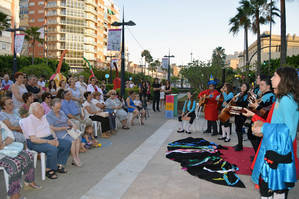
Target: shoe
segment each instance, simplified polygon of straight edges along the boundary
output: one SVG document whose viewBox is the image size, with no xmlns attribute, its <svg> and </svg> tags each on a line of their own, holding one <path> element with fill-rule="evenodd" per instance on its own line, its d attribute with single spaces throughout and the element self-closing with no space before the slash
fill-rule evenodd
<svg viewBox="0 0 299 199">
<path fill-rule="evenodd" d="M 153 109 L 154 113 L 155 112 L 157 111 Z"/>
<path fill-rule="evenodd" d="M 182 130 L 178 130 L 177 133 L 184 133 L 186 131 Z"/>
<path fill-rule="evenodd" d="M 227 139 L 227 138 L 223 141 L 226 142 L 230 142 L 231 139 Z"/>
<path fill-rule="evenodd" d="M 204 134 L 208 133 L 212 133 L 207 130 L 203 132 Z"/>
<path fill-rule="evenodd" d="M 243 149 L 243 147 L 238 145 L 239 146 L 235 147 L 235 151 L 242 151 Z"/>
<path fill-rule="evenodd" d="M 225 140 L 227 138 L 225 137 L 219 137 L 218 140 Z"/>
<path fill-rule="evenodd" d="M 160 112 L 162 111 L 158 110 L 156 111 Z"/>
<path fill-rule="evenodd" d="M 34 183 L 35 184 L 24 182 L 24 186 L 25 184 L 24 188 L 25 190 L 32 189 L 37 190 L 42 189 L 42 186 L 37 185 Z"/>
<path fill-rule="evenodd" d="M 191 134 L 193 132 L 187 131 L 186 132 L 187 134 Z"/>
<path fill-rule="evenodd" d="M 219 134 L 217 133 L 212 133 L 211 136 L 217 136 Z"/>
</svg>

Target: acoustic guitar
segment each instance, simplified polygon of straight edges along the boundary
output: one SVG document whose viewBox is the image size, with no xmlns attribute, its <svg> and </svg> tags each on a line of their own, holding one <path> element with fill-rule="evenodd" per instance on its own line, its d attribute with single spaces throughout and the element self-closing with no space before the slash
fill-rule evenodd
<svg viewBox="0 0 299 199">
<path fill-rule="evenodd" d="M 199 100 L 198 105 L 201 106 L 206 103 L 206 97 L 207 97 L 205 93 L 204 95 L 199 98 Z"/>
</svg>

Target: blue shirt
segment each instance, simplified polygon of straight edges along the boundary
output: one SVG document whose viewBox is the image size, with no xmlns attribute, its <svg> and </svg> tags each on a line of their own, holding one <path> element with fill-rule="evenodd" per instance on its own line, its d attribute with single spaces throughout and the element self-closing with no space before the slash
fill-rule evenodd
<svg viewBox="0 0 299 199">
<path fill-rule="evenodd" d="M 65 115 L 69 115 L 70 114 L 74 116 L 79 115 L 81 111 L 80 110 L 80 109 L 77 104 L 77 103 L 72 100 L 66 101 L 68 100 L 63 100 L 61 104 L 62 104 L 61 109 L 65 114 Z"/>
<path fill-rule="evenodd" d="M 190 101 L 192 100 L 185 100 L 185 101 L 183 109 L 183 114 L 186 110 L 186 108 L 188 112 L 193 112 L 194 111 L 196 107 L 196 103 L 194 99 L 193 103 Z M 191 102 L 192 104 L 192 108 L 189 106 L 191 106 Z"/>
<path fill-rule="evenodd" d="M 9 85 L 9 88 L 13 83 L 14 82 L 10 80 L 9 79 L 7 83 L 4 79 L 3 79 L 1 83 L 2 83 L 2 88 L 3 88 L 8 85 Z"/>
</svg>

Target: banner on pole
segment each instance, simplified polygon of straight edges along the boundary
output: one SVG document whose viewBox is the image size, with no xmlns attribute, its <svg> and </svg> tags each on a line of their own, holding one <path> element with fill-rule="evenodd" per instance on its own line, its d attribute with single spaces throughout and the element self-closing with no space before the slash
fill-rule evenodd
<svg viewBox="0 0 299 199">
<path fill-rule="evenodd" d="M 25 35 L 23 34 L 16 34 L 15 39 L 15 50 L 16 54 L 17 54 L 21 53 L 24 41 L 24 39 Z"/>
<path fill-rule="evenodd" d="M 110 51 L 120 51 L 121 43 L 121 29 L 109 29 L 108 32 L 108 39 L 107 50 Z"/>
<path fill-rule="evenodd" d="M 162 58 L 162 68 L 164 69 L 168 69 L 169 62 L 169 58 Z"/>
</svg>

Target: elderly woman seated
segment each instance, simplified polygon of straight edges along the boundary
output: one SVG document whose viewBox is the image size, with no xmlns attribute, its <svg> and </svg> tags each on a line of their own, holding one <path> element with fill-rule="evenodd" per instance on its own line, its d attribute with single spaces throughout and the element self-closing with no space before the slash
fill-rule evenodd
<svg viewBox="0 0 299 199">
<path fill-rule="evenodd" d="M 115 90 L 110 90 L 107 95 L 110 97 L 105 101 L 105 107 L 108 112 L 113 112 L 115 113 L 117 118 L 121 121 L 122 127 L 124 129 L 129 129 L 127 125 L 127 113 L 122 107 L 122 102 L 118 99 L 117 94 Z"/>
<path fill-rule="evenodd" d="M 26 140 L 19 125 L 19 120 L 22 119 L 18 116 L 20 115 L 14 111 L 14 105 L 12 99 L 8 97 L 2 97 L 0 101 L 0 106 L 2 110 L 2 112 L 0 112 L 0 121 L 4 121 L 2 122 L 12 131 L 16 142 L 26 143 Z"/>
<path fill-rule="evenodd" d="M 24 95 L 23 93 L 22 98 L 24 102 L 24 104 L 20 107 L 19 112 L 20 117 L 23 118 L 27 117 L 29 115 L 28 111 L 29 113 L 29 108 L 32 102 L 33 103 L 34 101 L 34 97 L 32 93 L 28 92 L 24 93 Z"/>
<path fill-rule="evenodd" d="M 70 136 L 67 132 L 68 129 L 73 128 L 79 128 L 73 124 L 68 118 L 61 109 L 61 100 L 57 98 L 52 100 L 52 109 L 46 116 L 47 119 L 50 125 L 50 127 L 55 133 L 58 138 L 67 140 L 71 142 L 72 142 L 71 150 L 71 154 L 73 159 L 73 163 L 72 164 L 77 166 L 80 167 L 81 165 L 79 157 L 80 145 L 80 138 L 75 139 Z"/>
<path fill-rule="evenodd" d="M 33 160 L 33 156 L 30 152 L 23 150 L 23 143 L 13 142 L 14 140 L 12 132 L 7 128 L 3 128 L 5 124 L 0 121 L 0 167 L 3 167 L 9 176 L 9 183 L 8 196 L 12 199 L 19 199 L 20 197 L 22 174 L 23 172 L 24 176 L 25 186 L 28 186 L 34 189 L 40 189 L 41 187 L 37 185 L 34 181 L 35 177 Z"/>
<path fill-rule="evenodd" d="M 56 134 L 51 132 L 50 126 L 44 114 L 44 110 L 40 104 L 36 102 L 31 104 L 28 117 L 24 119 L 24 126 L 21 128 L 24 130 L 24 134 L 27 140 L 27 144 L 29 149 L 34 150 L 38 152 L 42 152 L 46 153 L 47 158 L 46 163 L 46 176 L 50 179 L 56 179 L 57 177 L 56 172 L 63 173 L 67 173 L 67 171 L 63 168 L 66 163 L 69 155 L 72 142 L 66 139 L 57 138 Z"/>
<path fill-rule="evenodd" d="M 109 123 L 109 119 L 110 118 L 101 116 L 99 115 L 103 112 L 102 110 L 98 110 L 95 104 L 92 103 L 92 93 L 90 92 L 86 92 L 85 91 L 84 96 L 86 99 L 86 100 L 83 104 L 85 120 L 89 118 L 94 121 L 98 121 L 101 122 L 102 130 L 103 131 L 102 136 L 103 138 L 107 138 L 110 137 L 110 133 L 109 131 L 113 128 L 111 128 Z"/>
</svg>

